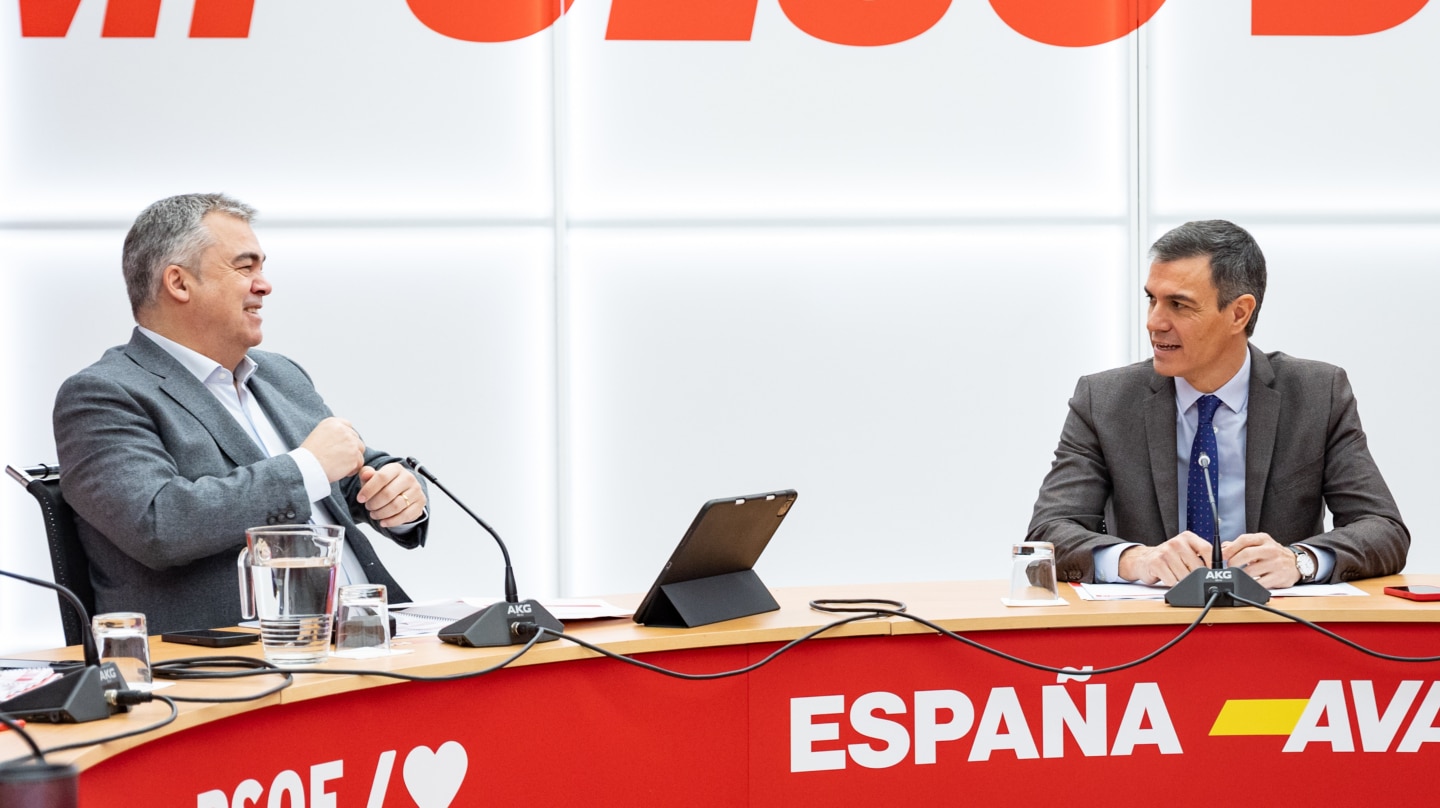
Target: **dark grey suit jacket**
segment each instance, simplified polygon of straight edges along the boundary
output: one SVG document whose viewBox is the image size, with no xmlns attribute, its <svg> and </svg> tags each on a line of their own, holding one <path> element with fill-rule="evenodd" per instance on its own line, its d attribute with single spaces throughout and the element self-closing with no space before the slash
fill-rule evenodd
<svg viewBox="0 0 1440 808">
<path fill-rule="evenodd" d="M 138 611 L 146 614 L 149 632 L 236 625 L 241 619 L 236 561 L 247 527 L 307 521 L 312 512 L 299 467 L 288 455 L 268 457 L 206 388 L 173 357 L 137 330 L 127 345 L 109 349 L 98 362 L 67 379 L 57 396 L 53 417 L 63 494 L 79 516 L 80 539 L 89 558 L 98 611 Z M 256 399 L 290 447 L 298 446 L 319 422 L 332 414 L 301 367 L 279 354 L 250 351 L 258 367 L 248 383 Z M 381 564 L 355 520 L 369 518 L 354 498 L 360 487 L 357 475 L 334 484 L 326 504 L 331 518 L 345 527 L 348 546 L 373 582 L 387 584 L 391 603 L 409 599 Z M 422 523 L 403 535 L 381 531 L 407 549 L 423 545 L 428 524 Z M 366 464 L 376 468 L 399 459 L 367 448 Z"/>
<path fill-rule="evenodd" d="M 1336 554 L 1331 580 L 1338 582 L 1397 573 L 1404 565 L 1411 536 L 1371 455 L 1346 373 L 1336 366 L 1275 353 L 1265 354 L 1252 345 L 1246 450 L 1246 532 L 1266 532 L 1285 546 L 1300 541 Z M 1121 540 L 1156 546 L 1179 533 L 1175 381 L 1154 372 L 1151 360 L 1081 378 L 1071 401 L 1054 462 L 1040 489 L 1027 538 L 1055 543 L 1059 577 L 1071 581 L 1093 581 L 1093 551 Z M 1323 533 L 1324 508 L 1332 512 L 1334 529 Z"/>
</svg>

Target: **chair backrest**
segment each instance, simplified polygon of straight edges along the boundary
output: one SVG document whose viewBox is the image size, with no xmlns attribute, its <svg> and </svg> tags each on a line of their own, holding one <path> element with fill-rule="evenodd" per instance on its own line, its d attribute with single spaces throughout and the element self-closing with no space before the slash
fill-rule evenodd
<svg viewBox="0 0 1440 808">
<path fill-rule="evenodd" d="M 75 514 L 63 497 L 59 484 L 60 468 L 53 465 L 41 465 L 24 469 L 7 466 L 6 473 L 26 488 L 39 504 L 44 521 L 55 583 L 65 587 L 75 594 L 90 615 L 95 614 L 95 594 L 90 580 L 88 559 L 79 540 Z M 86 618 L 76 614 L 67 600 L 57 595 L 67 645 L 82 644 L 84 635 L 82 621 Z"/>
</svg>

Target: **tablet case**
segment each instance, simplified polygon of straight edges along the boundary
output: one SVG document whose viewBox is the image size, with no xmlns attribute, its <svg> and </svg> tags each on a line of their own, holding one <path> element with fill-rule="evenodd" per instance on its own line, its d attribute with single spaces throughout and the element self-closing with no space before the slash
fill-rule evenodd
<svg viewBox="0 0 1440 808">
<path fill-rule="evenodd" d="M 648 626 L 688 628 L 775 610 L 780 607 L 752 568 L 799 495 L 792 489 L 748 496 L 714 499 L 704 504 L 635 613 L 634 621 Z"/>
</svg>

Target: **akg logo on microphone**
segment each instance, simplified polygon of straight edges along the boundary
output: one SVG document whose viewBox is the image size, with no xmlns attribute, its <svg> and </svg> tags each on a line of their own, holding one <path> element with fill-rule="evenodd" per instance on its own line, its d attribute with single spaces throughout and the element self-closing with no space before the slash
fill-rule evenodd
<svg viewBox="0 0 1440 808">
<path fill-rule="evenodd" d="M 528 603 L 521 603 L 519 604 L 511 604 L 507 606 L 507 616 L 511 616 L 528 615 L 532 614 L 532 606 Z"/>
<path fill-rule="evenodd" d="M 1229 581 L 1233 580 L 1233 571 L 1229 569 L 1221 569 L 1219 570 L 1211 570 L 1206 573 L 1205 578 L 1206 581 Z"/>
</svg>

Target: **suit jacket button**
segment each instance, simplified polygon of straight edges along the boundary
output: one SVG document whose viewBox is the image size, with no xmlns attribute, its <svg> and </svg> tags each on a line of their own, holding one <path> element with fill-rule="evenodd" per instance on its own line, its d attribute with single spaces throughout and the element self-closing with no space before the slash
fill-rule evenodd
<svg viewBox="0 0 1440 808">
<path fill-rule="evenodd" d="M 296 518 L 296 514 L 294 510 L 287 510 L 284 515 L 286 519 L 290 519 L 292 520 Z"/>
<path fill-rule="evenodd" d="M 274 513 L 267 515 L 267 524 L 272 525 L 276 524 L 276 519 Z"/>
</svg>

